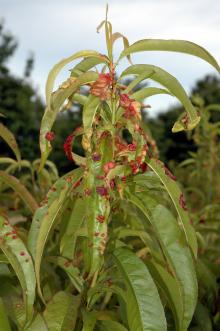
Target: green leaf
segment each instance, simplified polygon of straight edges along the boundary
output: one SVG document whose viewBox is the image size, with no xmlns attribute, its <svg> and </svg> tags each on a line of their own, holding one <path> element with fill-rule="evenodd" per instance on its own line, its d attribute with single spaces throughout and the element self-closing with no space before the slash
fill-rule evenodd
<svg viewBox="0 0 220 331">
<path fill-rule="evenodd" d="M 0 179 L 14 190 L 20 197 L 32 212 L 35 212 L 38 207 L 38 205 L 36 201 L 29 191 L 26 188 L 17 178 L 13 176 L 8 174 L 4 171 L 0 171 Z"/>
<path fill-rule="evenodd" d="M 85 58 L 76 65 L 71 71 L 71 77 L 77 77 L 83 73 L 91 69 L 95 66 L 102 63 L 106 63 L 108 62 L 108 58 L 103 55 L 99 54 L 101 55 L 98 57 L 93 57 Z"/>
<path fill-rule="evenodd" d="M 67 225 L 66 230 L 61 240 L 60 249 L 61 255 L 62 255 L 67 258 L 72 259 L 73 259 L 75 250 L 75 246 L 77 237 L 77 232 L 80 228 L 83 223 L 86 214 L 85 205 L 85 200 L 78 198 L 77 199 L 73 208 Z"/>
<path fill-rule="evenodd" d="M 48 331 L 48 329 L 42 316 L 40 315 L 42 314 L 37 314 L 32 323 L 27 329 L 24 330 L 27 331 Z"/>
<path fill-rule="evenodd" d="M 65 199 L 65 195 L 61 193 L 66 185 L 70 188 L 72 181 L 77 182 L 81 177 L 83 172 L 81 168 L 78 168 L 58 179 L 53 185 L 46 196 L 43 202 L 43 205 L 37 209 L 34 215 L 29 232 L 28 237 L 28 247 L 34 259 L 35 259 L 36 255 L 37 238 L 38 238 L 40 228 L 42 223 L 47 223 L 48 218 L 50 213 L 51 217 L 53 212 L 49 210 L 55 208 L 53 207 L 61 208 L 62 204 Z M 53 216 L 56 217 L 56 212 Z M 67 188 L 65 188 L 66 193 Z"/>
<path fill-rule="evenodd" d="M 52 300 L 47 304 L 46 309 L 43 314 L 49 331 L 67 331 L 74 330 L 76 322 L 77 317 L 77 313 L 80 303 L 80 297 L 72 296 L 71 294 L 61 291 L 56 293 Z"/>
<path fill-rule="evenodd" d="M 115 321 L 109 320 L 102 320 L 104 321 L 100 321 L 98 322 L 99 330 L 102 331 L 128 331 L 124 326 L 119 323 Z"/>
<path fill-rule="evenodd" d="M 154 232 L 160 243 L 164 255 L 174 271 L 174 273 L 179 283 L 179 291 L 181 291 L 182 300 L 183 306 L 183 311 L 181 320 L 178 321 L 178 325 L 180 325 L 179 330 L 186 331 L 192 318 L 195 308 L 197 300 L 197 283 L 194 263 L 189 248 L 186 244 L 183 232 L 180 228 L 176 220 L 170 212 L 164 206 L 157 204 L 157 202 L 144 193 L 134 195 L 130 194 L 130 201 L 133 203 L 142 211 L 154 228 Z M 180 311 L 178 314 L 178 318 L 181 313 L 181 307 L 179 306 Z M 179 299 L 179 305 L 181 302 Z"/>
<path fill-rule="evenodd" d="M 124 91 L 124 93 L 128 93 L 144 80 L 151 77 L 154 73 L 154 70 L 150 71 L 146 71 L 139 74 L 127 87 Z"/>
<path fill-rule="evenodd" d="M 57 265 L 63 269 L 66 272 L 75 288 L 79 291 L 77 292 L 81 292 L 83 287 L 83 280 L 80 275 L 79 269 L 73 266 L 72 261 L 60 256 L 51 256 L 47 258 L 47 261 L 51 262 Z"/>
<path fill-rule="evenodd" d="M 0 324 L 2 331 L 11 331 L 11 327 L 10 327 L 7 315 L 5 309 L 2 299 L 0 297 Z"/>
<path fill-rule="evenodd" d="M 96 323 L 96 313 L 92 311 L 91 312 L 87 310 L 83 310 L 82 312 L 83 318 L 83 327 L 82 331 L 93 331 Z"/>
<path fill-rule="evenodd" d="M 155 87 L 147 87 L 149 88 L 144 88 L 138 91 L 131 94 L 131 98 L 137 100 L 137 101 L 141 101 L 151 96 L 159 94 L 166 94 L 173 95 L 167 90 Z"/>
<path fill-rule="evenodd" d="M 188 121 L 186 126 L 180 121 L 175 123 L 173 128 L 173 132 L 177 132 L 183 130 L 190 130 L 194 128 L 199 122 L 200 118 L 188 97 L 184 89 L 175 77 L 159 67 L 153 65 L 143 64 L 138 64 L 129 67 L 123 71 L 120 77 L 121 78 L 128 75 L 141 75 L 145 72 L 149 74 L 154 72 L 150 77 L 150 79 L 155 81 L 159 83 L 168 89 L 170 93 L 176 97 L 181 102 L 185 109 L 188 115 Z"/>
<path fill-rule="evenodd" d="M 19 149 L 15 138 L 11 131 L 6 128 L 1 122 L 0 125 L 0 137 L 2 137 L 12 150 L 14 153 L 16 157 L 18 162 L 20 162 L 21 158 L 20 151 Z"/>
<path fill-rule="evenodd" d="M 91 247 L 89 251 L 90 255 L 90 266 L 89 277 L 99 270 L 103 262 L 103 257 L 105 249 L 107 237 L 107 233 L 108 227 L 107 227 L 110 208 L 109 201 L 96 193 L 95 189 L 86 201 L 86 211 L 87 215 L 86 215 L 89 244 Z M 100 216 L 104 218 L 100 222 L 98 219 Z"/>
<path fill-rule="evenodd" d="M 35 292 L 36 282 L 33 263 L 30 255 L 25 246 L 23 242 L 14 231 L 13 227 L 9 223 L 4 217 L 0 216 L 0 247 L 3 252 L 6 256 L 14 270 L 18 278 L 22 288 L 25 305 L 26 317 L 26 322 L 30 321 L 32 317 L 33 311 L 33 306 L 35 299 Z"/>
<path fill-rule="evenodd" d="M 194 43 L 188 41 L 182 40 L 172 40 L 150 39 L 144 39 L 138 41 L 131 45 L 122 52 L 119 58 L 119 60 L 128 55 L 134 53 L 144 51 L 167 51 L 183 53 L 195 56 L 200 58 L 204 60 L 210 64 L 220 72 L 220 68 L 218 64 L 214 58 L 207 50 L 200 46 Z"/>
<path fill-rule="evenodd" d="M 155 284 L 147 268 L 141 260 L 133 253 L 127 249 L 123 248 L 118 248 L 113 253 L 116 263 L 121 275 L 123 276 L 123 281 L 126 286 L 126 302 L 127 318 L 130 331 L 137 331 L 160 330 L 160 331 L 167 330 L 165 316 L 162 304 Z"/>
<path fill-rule="evenodd" d="M 56 113 L 57 114 L 63 105 L 66 99 L 70 97 L 74 92 L 78 90 L 81 85 L 86 85 L 86 84 L 94 82 L 98 77 L 98 73 L 90 71 L 80 75 L 80 76 L 70 81 L 69 79 L 63 84 L 59 87 L 57 91 L 55 91 L 52 95 L 51 101 L 51 105 L 50 109 L 53 109 L 54 113 Z"/>
<path fill-rule="evenodd" d="M 4 163 L 8 164 L 6 163 L 13 164 L 17 164 L 17 162 L 15 160 L 8 157 L 1 157 L 0 160 L 0 164 L 6 164 Z"/>
<path fill-rule="evenodd" d="M 160 288 L 162 288 L 164 292 L 174 316 L 176 328 L 176 331 L 180 331 L 181 329 L 182 320 L 183 316 L 183 305 L 182 296 L 180 292 L 180 286 L 176 278 L 175 278 L 162 266 L 156 262 L 152 259 L 146 261 L 146 264 L 154 280 L 156 281 Z"/>
<path fill-rule="evenodd" d="M 76 169 L 71 175 L 63 177 L 56 182 L 56 196 L 53 196 L 50 201 L 49 198 L 45 208 L 40 208 L 36 212 L 31 228 L 28 240 L 29 246 L 33 255 L 35 258 L 35 268 L 37 283 L 38 291 L 43 301 L 43 296 L 41 291 L 40 280 L 40 269 L 42 257 L 47 240 L 50 233 L 56 221 L 59 214 L 64 207 L 64 203 L 68 197 L 74 184 L 81 178 L 82 174 L 82 169 Z M 34 240 L 35 245 L 33 245 L 32 239 L 34 236 Z"/>
<path fill-rule="evenodd" d="M 99 106 L 101 101 L 100 100 L 97 96 L 91 95 L 90 94 L 86 103 L 83 108 L 83 122 L 84 130 L 86 131 L 91 128 L 95 117 L 96 112 Z"/>
<path fill-rule="evenodd" d="M 40 170 L 42 169 L 51 150 L 52 149 L 51 144 L 46 138 L 47 132 L 50 132 L 62 105 L 63 105 L 64 101 L 75 92 L 76 92 L 78 88 L 82 85 L 93 82 L 97 79 L 99 73 L 91 72 L 87 72 L 78 77 L 74 81 L 67 84 L 67 87 L 64 88 L 60 87 L 52 96 L 51 100 L 51 104 L 46 107 L 41 123 L 40 135 L 40 139 L 41 161 Z"/>
<path fill-rule="evenodd" d="M 194 318 L 194 319 L 199 328 L 199 330 L 204 331 L 213 331 L 212 323 L 211 319 L 211 315 L 208 309 L 203 305 L 199 302 L 198 303 L 195 311 Z"/>
<path fill-rule="evenodd" d="M 190 222 L 189 216 L 187 210 L 184 210 L 180 204 L 180 200 L 182 196 L 182 193 L 177 183 L 172 179 L 165 173 L 164 165 L 156 160 L 157 159 L 152 159 L 148 162 L 147 162 L 149 166 L 158 177 L 161 181 L 165 187 L 174 205 L 176 210 L 179 217 L 179 220 L 184 231 L 186 239 L 195 257 L 197 257 L 197 250 L 198 248 L 196 234 L 194 229 Z"/>
<path fill-rule="evenodd" d="M 62 60 L 53 67 L 48 76 L 47 82 L 46 85 L 46 102 L 49 107 L 50 105 L 50 100 L 53 89 L 54 83 L 57 76 L 64 66 L 65 66 L 69 63 L 79 58 L 96 57 L 99 59 L 101 58 L 104 62 L 105 59 L 107 63 L 107 58 L 105 57 L 101 54 L 95 51 L 91 50 L 85 50 L 76 53 L 69 57 Z"/>
</svg>

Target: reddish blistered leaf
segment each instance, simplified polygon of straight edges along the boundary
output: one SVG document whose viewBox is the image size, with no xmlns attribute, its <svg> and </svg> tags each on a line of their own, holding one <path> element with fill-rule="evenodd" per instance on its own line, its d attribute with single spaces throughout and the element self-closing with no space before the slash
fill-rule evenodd
<svg viewBox="0 0 220 331">
<path fill-rule="evenodd" d="M 115 168 L 116 165 L 115 162 L 109 161 L 111 162 L 106 163 L 103 167 L 104 172 L 107 174 L 110 170 Z"/>
<path fill-rule="evenodd" d="M 111 93 L 110 88 L 113 82 L 113 75 L 109 73 L 105 73 L 107 74 L 99 74 L 99 78 L 92 84 L 90 91 L 90 93 L 98 97 L 102 100 L 105 100 L 109 98 Z"/>
<path fill-rule="evenodd" d="M 187 211 L 188 210 L 186 204 L 185 198 L 183 194 L 184 193 L 181 193 L 179 198 L 179 202 L 180 206 L 184 209 L 183 210 Z"/>
<path fill-rule="evenodd" d="M 110 182 L 110 186 L 112 190 L 113 189 L 115 188 L 115 182 L 113 178 Z"/>
<path fill-rule="evenodd" d="M 143 173 L 147 171 L 148 170 L 148 166 L 146 162 L 145 162 L 141 164 L 140 163 L 140 167 Z"/>
<path fill-rule="evenodd" d="M 139 169 L 139 164 L 137 162 L 133 161 L 132 162 L 131 160 L 130 165 L 132 172 L 132 174 L 134 174 L 138 173 Z"/>
<path fill-rule="evenodd" d="M 128 147 L 129 151 L 136 151 L 137 146 L 135 145 L 137 144 L 131 143 L 133 144 L 128 144 Z"/>
<path fill-rule="evenodd" d="M 73 189 L 75 189 L 80 186 L 81 182 L 81 180 L 77 181 L 73 186 Z"/>
<path fill-rule="evenodd" d="M 96 161 L 100 161 L 101 157 L 102 156 L 98 153 L 97 152 L 93 153 L 92 157 L 93 161 L 98 162 Z"/>
<path fill-rule="evenodd" d="M 71 161 L 73 161 L 72 154 L 72 142 L 74 137 L 74 133 L 73 133 L 67 137 L 65 141 L 63 146 L 65 154 L 66 154 L 67 158 Z"/>
<path fill-rule="evenodd" d="M 45 136 L 46 140 L 50 142 L 54 140 L 55 136 L 55 133 L 52 131 L 48 131 L 50 132 L 47 132 Z"/>
<path fill-rule="evenodd" d="M 170 177 L 172 180 L 176 181 L 176 178 L 169 169 L 165 166 L 164 165 L 164 170 L 166 175 Z"/>
<path fill-rule="evenodd" d="M 101 223 L 103 223 L 105 221 L 105 217 L 102 215 L 98 215 L 96 218 L 97 221 Z"/>
<path fill-rule="evenodd" d="M 108 191 L 106 187 L 102 186 L 97 186 L 96 189 L 97 194 L 101 195 L 102 196 L 107 196 L 108 195 Z"/>
</svg>

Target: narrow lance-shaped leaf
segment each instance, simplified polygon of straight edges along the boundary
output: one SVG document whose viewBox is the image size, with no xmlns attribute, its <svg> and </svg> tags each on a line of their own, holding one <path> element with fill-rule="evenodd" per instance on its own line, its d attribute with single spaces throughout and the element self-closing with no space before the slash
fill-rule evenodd
<svg viewBox="0 0 220 331">
<path fill-rule="evenodd" d="M 83 280 L 81 276 L 78 268 L 74 267 L 72 261 L 74 260 L 69 260 L 61 256 L 51 256 L 47 258 L 47 261 L 51 262 L 57 265 L 61 268 L 66 272 L 75 288 L 79 291 L 77 292 L 81 292 L 83 287 Z"/>
<path fill-rule="evenodd" d="M 16 157 L 18 162 L 21 160 L 20 150 L 19 149 L 15 138 L 12 132 L 6 127 L 1 123 L 0 124 L 0 137 L 2 137 L 12 150 L 14 153 Z"/>
<path fill-rule="evenodd" d="M 63 187 L 67 184 L 69 186 L 68 182 L 73 174 L 75 175 L 75 180 L 77 181 L 81 178 L 82 172 L 83 171 L 79 168 L 78 168 L 62 177 L 57 180 L 51 188 L 45 198 L 42 205 L 37 209 L 34 215 L 29 232 L 28 237 L 28 247 L 34 259 L 35 259 L 36 253 L 36 245 L 40 227 L 42 222 L 46 222 L 46 221 L 48 217 L 48 212 L 50 208 L 51 205 L 58 204 L 60 195 Z"/>
<path fill-rule="evenodd" d="M 51 105 L 46 107 L 41 123 L 40 136 L 41 163 L 40 169 L 42 169 L 51 150 L 52 149 L 51 144 L 46 138 L 46 134 L 51 131 L 53 125 L 59 112 L 61 107 L 67 98 L 71 96 L 80 86 L 85 84 L 90 83 L 96 80 L 98 76 L 98 74 L 94 72 L 86 72 L 81 75 L 73 80 L 67 81 L 67 86 L 63 88 L 62 86 L 54 93 L 51 99 Z"/>
<path fill-rule="evenodd" d="M 162 288 L 168 301 L 168 303 L 173 313 L 175 321 L 176 329 L 176 331 L 178 331 L 182 330 L 181 328 L 183 316 L 183 304 L 182 295 L 180 289 L 180 284 L 179 284 L 177 279 L 170 274 L 164 267 L 155 261 L 152 259 L 146 261 L 146 264 L 154 280 L 156 281 L 160 288 Z"/>
<path fill-rule="evenodd" d="M 103 55 L 99 57 L 93 57 L 85 58 L 81 61 L 72 69 L 71 70 L 71 77 L 77 77 L 83 73 L 91 69 L 95 66 L 102 63 L 106 63 L 108 62 L 108 58 Z"/>
<path fill-rule="evenodd" d="M 29 191 L 26 188 L 17 178 L 13 176 L 8 174 L 4 171 L 0 171 L 0 176 L 1 180 L 12 188 L 20 197 L 29 208 L 32 212 L 36 212 L 35 211 L 38 207 L 38 205 L 36 201 Z"/>
<path fill-rule="evenodd" d="M 95 116 L 97 110 L 99 105 L 100 105 L 100 99 L 97 97 L 93 95 L 90 95 L 83 109 L 83 124 L 85 132 L 92 127 L 92 126 Z"/>
<path fill-rule="evenodd" d="M 183 53 L 195 56 L 200 58 L 212 65 L 216 69 L 220 72 L 220 68 L 217 62 L 211 54 L 207 50 L 200 46 L 192 42 L 187 41 L 183 40 L 172 40 L 152 39 L 144 39 L 138 41 L 131 45 L 123 51 L 120 55 L 119 60 L 128 55 L 134 53 L 144 51 L 167 51 L 174 52 Z"/>
<path fill-rule="evenodd" d="M 62 255 L 67 258 L 72 259 L 73 259 L 75 250 L 75 246 L 77 237 L 77 230 L 79 230 L 84 220 L 86 212 L 85 207 L 85 200 L 78 198 L 77 199 L 73 208 L 67 225 L 66 230 L 61 240 L 60 249 L 61 255 Z"/>
<path fill-rule="evenodd" d="M 102 264 L 107 238 L 107 225 L 110 208 L 108 200 L 99 195 L 95 190 L 91 196 L 87 198 L 87 204 L 86 202 L 87 210 L 87 225 L 88 231 L 89 245 L 91 245 L 90 252 L 90 277 L 97 271 L 98 271 Z"/>
<path fill-rule="evenodd" d="M 141 101 L 151 96 L 159 94 L 164 94 L 173 95 L 167 90 L 155 87 L 148 87 L 140 90 L 131 94 L 131 98 L 137 100 L 137 101 Z"/>
<path fill-rule="evenodd" d="M 200 118 L 188 97 L 184 89 L 175 77 L 170 74 L 161 68 L 153 65 L 143 64 L 138 64 L 129 67 L 123 71 L 120 77 L 122 78 L 128 75 L 141 75 L 145 72 L 154 72 L 150 77 L 150 79 L 155 81 L 159 83 L 165 87 L 175 96 L 176 96 L 183 105 L 186 111 L 188 116 L 186 122 L 187 123 L 182 123 L 181 120 L 175 123 L 172 130 L 173 132 L 177 132 L 183 130 L 190 130 L 196 126 L 199 122 Z"/>
<path fill-rule="evenodd" d="M 43 296 L 41 292 L 40 279 L 40 271 L 41 261 L 43 253 L 49 234 L 53 227 L 59 214 L 64 206 L 64 203 L 70 193 L 72 188 L 82 175 L 81 169 L 76 169 L 73 174 L 59 181 L 59 194 L 56 199 L 49 203 L 46 213 L 43 212 L 43 219 L 37 221 L 40 226 L 37 235 L 36 245 L 35 268 L 38 290 L 39 294 L 43 301 Z"/>
<path fill-rule="evenodd" d="M 54 83 L 57 76 L 64 66 L 73 61 L 79 58 L 96 57 L 103 60 L 103 62 L 108 62 L 108 60 L 106 57 L 99 53 L 95 51 L 91 50 L 85 50 L 76 53 L 69 57 L 64 59 L 56 64 L 49 73 L 46 85 L 46 101 L 48 106 L 50 106 L 50 100 L 53 89 Z"/>
<path fill-rule="evenodd" d="M 132 331 L 167 330 L 165 316 L 162 304 L 155 284 L 147 268 L 141 260 L 133 253 L 129 250 L 124 248 L 119 248 L 114 251 L 113 255 L 114 255 L 117 266 L 126 286 L 126 303 L 127 317 L 129 328 Z"/>
<path fill-rule="evenodd" d="M 158 239 L 168 263 L 169 263 L 179 283 L 177 288 L 179 292 L 178 306 L 174 311 L 174 316 L 179 319 L 176 319 L 177 325 L 177 330 L 186 331 L 192 318 L 195 308 L 197 300 L 197 285 L 195 268 L 190 250 L 185 241 L 184 235 L 178 224 L 173 216 L 164 206 L 160 205 L 146 194 L 142 193 L 136 193 L 135 195 L 129 194 L 129 200 L 137 206 L 144 214 L 152 225 L 154 230 L 155 235 Z M 172 304 L 171 308 L 173 308 Z"/>
<path fill-rule="evenodd" d="M 148 163 L 149 166 L 153 171 L 159 178 L 165 187 L 174 205 L 176 210 L 187 241 L 195 257 L 197 256 L 197 251 L 198 247 L 196 235 L 195 231 L 193 227 L 190 223 L 189 217 L 183 194 L 180 189 L 178 185 L 175 181 L 175 179 L 165 166 L 160 162 L 155 159 L 151 159 Z"/>
<path fill-rule="evenodd" d="M 23 242 L 18 236 L 11 225 L 9 223 L 4 217 L 0 216 L 0 248 L 6 256 L 13 268 L 18 278 L 22 288 L 26 311 L 26 322 L 30 322 L 32 317 L 33 311 L 33 306 L 35 299 L 35 293 L 36 281 L 35 277 L 34 268 L 31 257 L 25 246 Z"/>
<path fill-rule="evenodd" d="M 24 330 L 27 331 L 48 331 L 48 327 L 47 327 L 45 322 L 43 318 L 40 314 L 37 314 L 32 323 L 27 329 Z"/>
<path fill-rule="evenodd" d="M 78 308 L 80 304 L 80 297 L 77 297 L 65 292 L 61 291 L 55 294 L 55 295 L 46 307 L 46 309 L 43 314 L 49 331 L 67 331 L 74 330 L 77 318 L 77 314 Z"/>
<path fill-rule="evenodd" d="M 92 311 L 84 310 L 82 311 L 83 319 L 83 327 L 82 331 L 93 331 L 96 323 L 96 313 Z"/>
</svg>

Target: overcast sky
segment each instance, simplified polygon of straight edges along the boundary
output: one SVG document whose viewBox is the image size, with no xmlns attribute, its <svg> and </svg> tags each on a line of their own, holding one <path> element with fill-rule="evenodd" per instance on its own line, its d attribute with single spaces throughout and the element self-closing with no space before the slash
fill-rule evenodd
<svg viewBox="0 0 220 331">
<path fill-rule="evenodd" d="M 13 72 L 19 75 L 23 74 L 25 60 L 31 50 L 35 56 L 35 65 L 32 77 L 33 84 L 44 97 L 44 88 L 48 73 L 52 66 L 61 59 L 83 49 L 95 49 L 101 52 L 105 52 L 104 35 L 102 31 L 97 35 L 95 27 L 104 19 L 106 1 L 100 0 L 0 0 L 0 17 L 5 18 L 5 27 L 15 35 L 19 43 L 19 47 L 9 66 Z M 220 63 L 220 0 L 214 0 L 109 0 L 109 20 L 113 23 L 113 31 L 119 31 L 128 37 L 131 44 L 138 39 L 149 38 L 184 39 L 198 43 L 214 55 Z M 215 72 L 210 65 L 201 60 L 191 56 L 172 53 L 150 52 L 133 55 L 133 62 L 159 65 L 177 77 L 188 92 L 197 78 L 201 78 L 206 74 Z M 152 107 L 150 112 L 154 113 L 162 109 L 166 109 L 169 105 L 175 103 L 175 99 L 167 96 L 151 97 L 149 102 Z M 118 42 L 115 51 L 117 55 L 121 49 L 122 44 Z M 66 77 L 61 74 L 60 79 Z"/>
</svg>

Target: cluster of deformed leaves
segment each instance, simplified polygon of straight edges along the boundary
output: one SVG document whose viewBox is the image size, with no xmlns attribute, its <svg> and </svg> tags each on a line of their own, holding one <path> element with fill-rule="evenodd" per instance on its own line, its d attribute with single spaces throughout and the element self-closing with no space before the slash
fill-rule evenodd
<svg viewBox="0 0 220 331">
<path fill-rule="evenodd" d="M 130 46 L 127 39 L 119 33 L 112 33 L 111 24 L 105 19 L 98 28 L 105 27 L 108 55 L 103 55 L 91 50 L 79 52 L 58 63 L 50 72 L 46 88 L 47 107 L 42 121 L 40 134 L 41 162 L 39 172 L 43 171 L 55 137 L 52 127 L 59 113 L 75 101 L 83 105 L 83 125 L 68 136 L 64 144 L 64 151 L 69 160 L 76 163 L 79 167 L 57 180 L 52 186 L 39 206 L 35 211 L 28 234 L 23 237 L 8 221 L 6 212 L 1 216 L 0 233 L 0 246 L 4 255 L 2 259 L 6 273 L 13 275 L 12 268 L 21 285 L 21 291 L 15 288 L 13 279 L 9 284 L 10 290 L 2 294 L 1 315 L 6 331 L 10 330 L 9 320 L 13 329 L 30 331 L 41 330 L 62 331 L 66 330 L 87 331 L 109 330 L 122 331 L 172 330 L 183 331 L 188 330 L 197 302 L 197 281 L 195 267 L 197 256 L 197 241 L 195 232 L 190 222 L 185 200 L 173 174 L 158 158 L 155 143 L 141 126 L 141 109 L 145 98 L 155 94 L 165 93 L 178 97 L 187 112 L 174 124 L 173 131 L 190 130 L 197 124 L 200 118 L 180 83 L 171 75 L 159 67 L 145 64 L 131 65 L 120 74 L 116 73 L 118 62 L 126 57 L 131 61 L 130 54 L 142 51 L 173 51 L 195 55 L 207 61 L 219 70 L 217 63 L 206 50 L 190 42 L 174 40 L 141 40 Z M 70 77 L 54 93 L 53 88 L 56 77 L 64 66 L 76 59 L 82 59 L 71 71 Z M 152 87 L 133 92 L 135 86 L 148 78 L 159 83 L 163 88 Z M 117 61 L 113 61 L 113 44 L 119 38 L 123 38 L 124 48 Z M 82 157 L 73 152 L 75 139 L 80 139 L 85 153 Z M 122 79 L 132 74 L 136 78 L 127 86 L 123 86 Z M 6 317 L 8 295 L 13 303 Z M 89 90 L 88 97 L 80 93 L 83 86 Z M 130 137 L 129 141 L 124 140 L 125 132 Z M 95 68 L 98 64 L 99 73 Z"/>
</svg>

